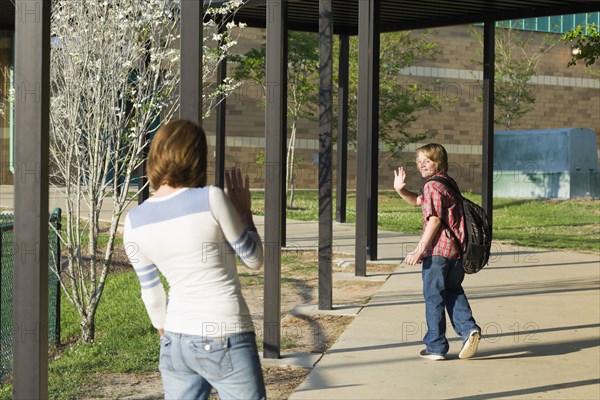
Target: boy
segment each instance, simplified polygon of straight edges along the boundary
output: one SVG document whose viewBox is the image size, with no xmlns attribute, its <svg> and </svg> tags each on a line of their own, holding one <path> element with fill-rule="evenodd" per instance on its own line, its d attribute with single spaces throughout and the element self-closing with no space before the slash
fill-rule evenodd
<svg viewBox="0 0 600 400">
<path fill-rule="evenodd" d="M 460 241 L 464 243 L 464 219 L 461 206 L 442 183 L 429 179 L 435 176 L 439 176 L 447 180 L 458 189 L 456 183 L 447 175 L 448 163 L 447 153 L 443 146 L 436 144 L 428 144 L 417 149 L 417 165 L 422 177 L 426 179 L 421 196 L 406 189 L 406 172 L 402 166 L 395 173 L 394 188 L 404 201 L 414 206 L 421 206 L 424 218 L 423 233 L 416 248 L 404 258 L 407 265 L 415 265 L 422 262 L 423 291 L 426 308 L 426 319 L 428 330 L 423 340 L 426 346 L 419 356 L 431 360 L 444 360 L 449 349 L 449 345 L 445 335 L 446 327 L 446 309 L 454 329 L 464 342 L 458 358 L 465 359 L 475 355 L 481 335 L 479 327 L 474 320 L 470 306 L 461 284 L 464 278 L 464 271 L 460 257 L 462 250 L 449 229 L 451 229 Z"/>
</svg>

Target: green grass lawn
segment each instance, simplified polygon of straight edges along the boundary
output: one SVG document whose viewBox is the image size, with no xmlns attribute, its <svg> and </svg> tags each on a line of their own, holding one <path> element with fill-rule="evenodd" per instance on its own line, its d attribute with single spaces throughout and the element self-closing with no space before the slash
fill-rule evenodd
<svg viewBox="0 0 600 400">
<path fill-rule="evenodd" d="M 498 241 L 511 242 L 519 246 L 527 246 L 551 249 L 570 250 L 574 251 L 600 253 L 600 201 L 587 199 L 563 200 L 535 200 L 495 198 L 493 212 L 493 238 Z M 413 234 L 420 234 L 422 227 L 422 216 L 420 208 L 408 206 L 394 191 L 379 192 L 378 227 L 383 230 Z M 287 218 L 308 221 L 318 221 L 318 204 L 316 191 L 296 191 L 294 205 L 296 209 L 287 211 Z M 253 209 L 258 214 L 264 214 L 263 191 L 254 191 L 253 196 Z M 355 193 L 349 193 L 347 203 L 347 222 L 355 222 Z M 465 192 L 464 196 L 481 205 L 481 196 Z"/>
<path fill-rule="evenodd" d="M 97 311 L 96 324 L 96 341 L 90 344 L 67 345 L 80 336 L 79 318 L 73 306 L 62 295 L 61 318 L 61 343 L 68 343 L 49 364 L 49 399 L 74 399 L 78 397 L 95 374 L 106 373 L 132 372 L 139 373 L 155 371 L 158 364 L 159 337 L 151 325 L 140 296 L 139 282 L 133 270 L 127 272 L 115 273 L 109 276 Z M 6 384 L 0 390 L 0 398 L 11 399 L 12 385 Z"/>
<path fill-rule="evenodd" d="M 74 398 L 82 389 L 81 385 L 91 374 L 107 372 L 117 373 L 122 372 L 132 372 L 139 373 L 155 371 L 158 363 L 158 354 L 159 338 L 150 321 L 140 297 L 139 282 L 135 273 L 131 271 L 109 275 L 101 301 L 98 307 L 96 322 L 96 341 L 92 344 L 79 344 L 70 348 L 49 364 L 49 398 Z M 61 321 L 62 327 L 61 339 L 63 343 L 80 336 L 79 318 L 75 310 L 63 297 L 63 301 Z"/>
</svg>

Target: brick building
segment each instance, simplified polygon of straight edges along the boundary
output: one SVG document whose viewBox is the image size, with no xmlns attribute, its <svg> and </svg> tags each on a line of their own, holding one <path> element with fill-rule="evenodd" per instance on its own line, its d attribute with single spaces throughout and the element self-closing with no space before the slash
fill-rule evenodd
<svg viewBox="0 0 600 400">
<path fill-rule="evenodd" d="M 479 192 L 481 187 L 482 104 L 477 98 L 482 93 L 478 81 L 482 76 L 481 67 L 471 60 L 481 57 L 481 45 L 469 31 L 470 26 L 463 25 L 436 29 L 429 32 L 430 40 L 438 43 L 441 53 L 435 60 L 419 64 L 408 69 L 398 78 L 404 81 L 432 82 L 437 79 L 441 82 L 433 86 L 434 94 L 453 100 L 439 112 L 420 113 L 418 120 L 409 129 L 415 132 L 431 129 L 439 130 L 439 134 L 430 140 L 443 144 L 448 149 L 450 160 L 450 174 L 456 177 L 462 188 Z M 514 125 L 511 129 L 541 129 L 563 127 L 585 127 L 595 130 L 600 145 L 600 66 L 594 66 L 594 72 L 579 66 L 567 68 L 567 64 L 571 57 L 570 47 L 559 41 L 540 61 L 536 76 L 532 79 L 537 99 L 533 109 Z M 262 187 L 262 168 L 255 163 L 256 155 L 264 149 L 264 111 L 261 107 L 262 90 L 252 83 L 246 83 L 227 100 L 227 139 L 226 166 L 238 164 L 250 174 L 255 187 Z M 318 184 L 317 162 L 318 152 L 318 122 L 302 121 L 298 130 L 296 153 L 301 159 L 297 168 L 297 188 L 316 188 Z M 383 190 L 392 188 L 393 168 L 404 162 L 409 169 L 414 167 L 414 150 L 418 145 L 409 145 L 401 160 L 385 161 L 380 167 L 379 187 Z M 246 28 L 239 42 L 238 52 L 243 53 L 263 40 L 264 32 L 258 29 Z M 355 187 L 356 158 L 354 151 L 348 150 L 348 187 L 351 191 Z M 552 36 L 550 40 L 560 41 L 560 33 L 534 32 L 528 31 L 527 35 L 534 35 L 534 41 L 541 41 L 546 34 Z M 214 145 L 214 116 L 204 122 L 204 127 L 209 135 L 209 144 Z M 417 186 L 420 179 L 414 173 L 410 185 Z M 334 153 L 334 182 L 335 178 L 336 158 Z M 496 126 L 496 130 L 503 130 L 503 126 Z M 380 159 L 385 159 L 386 155 L 382 153 Z M 472 29 L 483 31 L 479 26 Z"/>
<path fill-rule="evenodd" d="M 452 100 L 441 112 L 423 112 L 409 130 L 416 132 L 435 128 L 440 133 L 431 140 L 443 144 L 450 154 L 450 174 L 454 176 L 464 190 L 481 191 L 482 104 L 477 98 L 481 92 L 478 82 L 482 77 L 481 67 L 471 60 L 481 58 L 481 45 L 469 31 L 470 26 L 463 25 L 435 29 L 429 32 L 430 40 L 437 43 L 441 52 L 435 61 L 424 62 L 407 69 L 397 78 L 403 81 L 440 82 L 433 86 L 434 94 Z M 569 127 L 585 127 L 594 130 L 600 144 L 600 66 L 596 64 L 591 72 L 580 66 L 567 68 L 567 63 L 571 58 L 570 47 L 560 42 L 544 55 L 538 66 L 537 75 L 531 80 L 535 87 L 537 100 L 533 109 L 514 125 L 511 129 L 539 129 Z M 253 187 L 263 187 L 262 167 L 256 164 L 256 156 L 265 148 L 264 127 L 264 110 L 260 106 L 263 91 L 253 83 L 244 83 L 227 101 L 227 133 L 226 166 L 237 164 L 251 176 Z M 297 166 L 297 188 L 317 188 L 318 123 L 303 120 L 299 125 L 296 155 L 302 159 Z M 0 119 L 0 184 L 12 184 L 11 168 L 13 136 L 10 102 L 5 101 Z M 561 34 L 582 19 L 578 16 L 534 19 L 542 25 L 527 33 L 538 41 L 548 34 L 558 41 Z M 12 63 L 13 32 L 0 32 L 0 92 L 5 99 L 10 86 L 8 67 Z M 386 160 L 380 167 L 379 189 L 392 189 L 393 168 L 404 162 L 409 170 L 414 168 L 414 149 L 418 146 L 412 145 L 407 148 L 402 160 Z M 245 28 L 239 41 L 238 52 L 243 53 L 252 47 L 257 46 L 264 40 L 264 31 L 257 29 Z M 348 188 L 352 191 L 355 187 L 356 158 L 354 151 L 348 150 Z M 214 116 L 202 123 L 209 136 L 209 156 L 213 154 L 215 123 Z M 411 174 L 410 186 L 417 187 L 419 180 L 417 174 Z M 546 33 L 559 23 L 560 29 L 554 29 L 555 33 Z M 600 13 L 592 13 L 597 23 Z M 482 31 L 476 25 L 473 29 Z M 381 159 L 387 159 L 382 152 Z"/>
</svg>

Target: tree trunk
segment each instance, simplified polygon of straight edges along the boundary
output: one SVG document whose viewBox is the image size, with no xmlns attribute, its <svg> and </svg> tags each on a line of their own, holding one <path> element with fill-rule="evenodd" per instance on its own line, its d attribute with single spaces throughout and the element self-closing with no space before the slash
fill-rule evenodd
<svg viewBox="0 0 600 400">
<path fill-rule="evenodd" d="M 86 343 L 93 343 L 95 338 L 95 314 L 81 319 L 81 325 L 80 323 L 82 334 L 82 341 Z"/>
<path fill-rule="evenodd" d="M 293 205 L 295 190 L 295 180 L 294 175 L 295 159 L 295 144 L 297 125 L 297 118 L 298 117 L 294 116 L 291 132 L 290 138 L 290 142 L 288 160 L 289 158 L 288 170 L 290 186 L 290 196 L 289 209 L 293 209 Z"/>
</svg>

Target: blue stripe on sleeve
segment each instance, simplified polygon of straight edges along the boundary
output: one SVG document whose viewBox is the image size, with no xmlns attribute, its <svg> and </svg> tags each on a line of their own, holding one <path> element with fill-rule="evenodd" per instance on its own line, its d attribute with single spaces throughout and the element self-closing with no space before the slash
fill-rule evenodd
<svg viewBox="0 0 600 400">
<path fill-rule="evenodd" d="M 255 253 L 257 245 L 256 237 L 249 232 L 252 232 L 248 229 L 246 229 L 239 239 L 235 241 L 232 245 L 237 255 L 242 259 L 247 259 L 252 257 Z"/>
<path fill-rule="evenodd" d="M 136 273 L 139 275 L 142 274 L 149 272 L 158 268 L 156 266 L 155 264 L 151 264 L 149 265 L 144 267 L 138 268 L 134 268 Z"/>
<path fill-rule="evenodd" d="M 154 263 L 150 265 L 136 269 L 135 270 L 139 280 L 143 288 L 147 288 L 150 283 L 151 285 L 155 281 L 160 281 L 158 269 Z M 150 287 L 156 286 L 155 284 Z"/>
<path fill-rule="evenodd" d="M 148 282 L 155 279 L 159 278 L 158 269 L 147 274 L 139 275 L 138 274 L 138 278 L 141 283 Z"/>
<path fill-rule="evenodd" d="M 242 242 L 246 241 L 248 236 L 248 231 L 249 230 L 245 229 L 239 238 L 232 243 L 231 243 L 233 247 L 235 247 Z"/>
<path fill-rule="evenodd" d="M 255 241 L 253 239 L 250 250 L 246 253 L 245 252 L 245 256 L 241 257 L 244 259 L 249 258 L 255 254 L 256 247 L 257 245 Z"/>
<path fill-rule="evenodd" d="M 160 284 L 161 281 L 158 277 L 155 281 L 145 284 L 143 284 L 141 285 L 142 289 L 150 289 L 154 287 L 155 287 Z"/>
<path fill-rule="evenodd" d="M 239 255 L 241 253 L 246 254 L 249 248 L 254 247 L 253 245 L 255 245 L 253 237 L 247 236 L 247 238 L 244 243 L 241 244 L 237 246 L 238 248 L 237 252 L 238 252 Z"/>
</svg>

